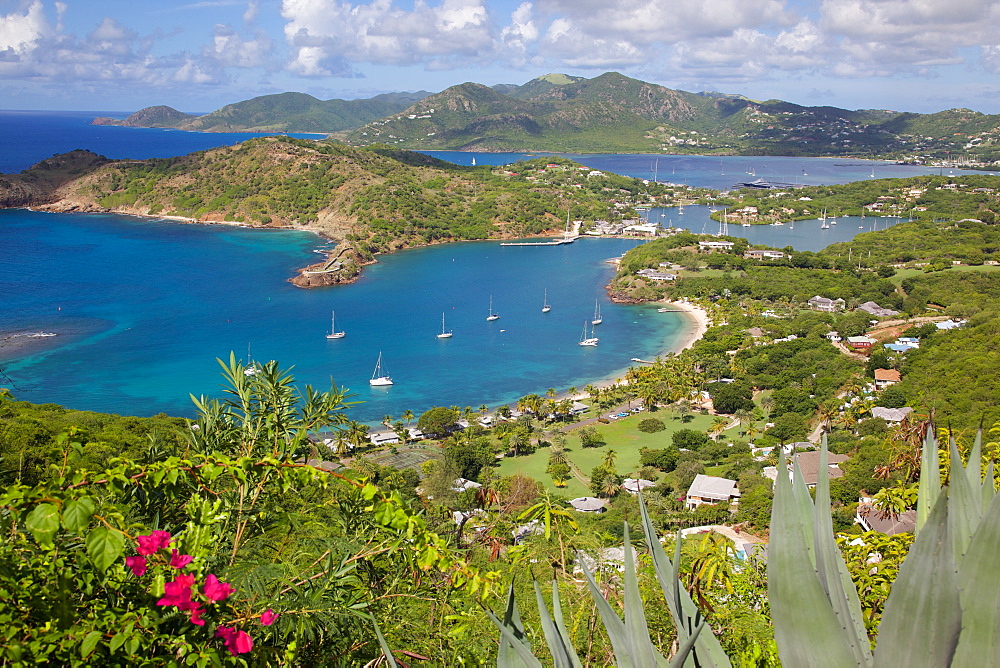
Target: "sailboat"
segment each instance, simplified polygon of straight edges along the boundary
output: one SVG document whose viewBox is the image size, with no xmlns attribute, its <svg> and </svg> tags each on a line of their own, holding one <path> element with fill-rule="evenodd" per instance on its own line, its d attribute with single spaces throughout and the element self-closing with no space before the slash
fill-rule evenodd
<svg viewBox="0 0 1000 668">
<path fill-rule="evenodd" d="M 551 306 L 547 302 L 547 289 L 544 290 L 543 297 L 543 302 L 542 313 L 547 313 L 551 310 Z"/>
<path fill-rule="evenodd" d="M 586 321 L 585 321 L 581 338 L 579 345 L 584 346 L 597 346 L 599 338 L 595 337 L 593 331 L 593 326 L 592 324 L 589 338 L 587 335 L 587 325 Z"/>
<path fill-rule="evenodd" d="M 249 342 L 248 345 L 247 365 L 244 370 L 244 373 L 247 377 L 255 375 L 261 370 L 252 359 L 251 354 L 251 348 Z"/>
<path fill-rule="evenodd" d="M 592 325 L 597 325 L 601 324 L 603 320 L 601 314 L 598 300 L 595 300 L 595 311 L 594 316 L 591 322 Z"/>
<path fill-rule="evenodd" d="M 471 166 L 476 166 L 476 160 L 474 156 L 472 159 Z"/>
<path fill-rule="evenodd" d="M 492 309 L 492 296 L 491 294 L 490 299 L 489 313 L 486 319 L 488 321 L 494 321 L 500 318 L 499 314 L 494 313 Z"/>
<path fill-rule="evenodd" d="M 827 216 L 826 211 L 824 208 L 822 219 L 821 229 L 830 229 L 830 226 L 827 221 Z"/>
<path fill-rule="evenodd" d="M 331 312 L 331 328 L 330 333 L 326 335 L 326 339 L 336 339 L 343 338 L 347 332 L 341 331 L 337 331 L 335 327 L 335 312 Z"/>
<path fill-rule="evenodd" d="M 440 334 L 436 335 L 438 339 L 451 338 L 454 332 L 451 331 L 445 331 L 445 315 L 446 314 L 442 313 L 442 326 Z"/>
<path fill-rule="evenodd" d="M 394 384 L 391 378 L 382 368 L 381 363 L 382 355 L 380 351 L 375 369 L 369 383 L 372 386 L 386 386 Z"/>
</svg>

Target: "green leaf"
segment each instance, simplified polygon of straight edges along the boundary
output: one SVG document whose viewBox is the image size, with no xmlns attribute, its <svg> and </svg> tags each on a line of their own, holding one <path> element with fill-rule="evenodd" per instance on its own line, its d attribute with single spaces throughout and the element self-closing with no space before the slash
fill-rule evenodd
<svg viewBox="0 0 1000 668">
<path fill-rule="evenodd" d="M 554 619 L 550 614 L 546 605 L 538 582 L 534 580 L 533 584 L 543 632 L 550 651 L 552 655 L 554 668 L 582 668 L 582 663 L 572 647 L 568 634 L 562 622 L 562 617 L 559 605 L 557 584 L 553 581 L 553 606 L 558 612 L 558 619 Z"/>
<path fill-rule="evenodd" d="M 783 665 L 799 668 L 814 666 L 859 666 L 850 645 L 849 634 L 837 618 L 811 560 L 807 555 L 813 543 L 812 520 L 812 502 L 808 494 L 797 493 L 785 472 L 785 458 L 783 452 L 779 456 L 778 471 L 771 523 L 771 541 L 768 552 L 768 593 L 780 659 Z M 796 468 L 796 486 L 804 487 L 801 476 Z"/>
<path fill-rule="evenodd" d="M 116 652 L 128 638 L 129 634 L 123 631 L 114 635 L 111 640 L 109 644 L 109 648 L 112 653 Z"/>
<path fill-rule="evenodd" d="M 966 551 L 982 515 L 981 488 L 979 477 L 981 466 L 980 461 L 970 462 L 968 467 L 964 467 L 954 439 L 951 440 L 950 447 L 950 481 L 949 492 L 950 502 L 947 515 L 949 524 L 948 531 L 954 548 L 953 563 L 960 563 L 962 556 Z M 971 482 L 971 474 L 968 470 L 974 468 L 975 484 Z"/>
<path fill-rule="evenodd" d="M 373 620 L 374 629 L 387 664 L 391 668 L 398 668 L 398 665 L 394 658 L 390 649 L 377 623 Z"/>
<path fill-rule="evenodd" d="M 896 668 L 900 666 L 950 666 L 962 626 L 962 615 L 952 543 L 949 536 L 948 497 L 941 495 L 901 566 L 884 609 L 874 656 L 876 668 Z M 953 478 L 961 475 L 961 471 L 953 471 Z M 977 662 L 965 665 L 989 665 Z"/>
<path fill-rule="evenodd" d="M 51 545 L 51 540 L 59 527 L 59 516 L 58 509 L 54 504 L 46 503 L 42 503 L 37 505 L 27 517 L 25 523 L 26 528 L 31 531 L 38 543 L 46 546 Z"/>
<path fill-rule="evenodd" d="M 89 532 L 85 540 L 88 555 L 94 563 L 100 570 L 105 571 L 120 558 L 124 550 L 125 538 L 122 532 L 104 527 L 99 527 Z"/>
<path fill-rule="evenodd" d="M 624 617 L 626 637 L 629 645 L 629 659 L 634 666 L 649 666 L 667 664 L 666 660 L 651 643 L 636 572 L 633 551 L 631 546 L 629 526 L 625 521 L 624 528 Z"/>
<path fill-rule="evenodd" d="M 935 505 L 941 488 L 940 475 L 940 467 L 937 444 L 933 428 L 929 428 L 926 433 L 921 454 L 921 467 L 918 491 L 918 501 L 916 509 L 916 524 L 915 535 L 919 534 L 931 510 Z"/>
<path fill-rule="evenodd" d="M 88 633 L 83 640 L 80 647 L 80 653 L 83 658 L 87 658 L 94 650 L 97 644 L 104 635 L 100 632 L 95 630 Z"/>
<path fill-rule="evenodd" d="M 491 611 L 487 610 L 488 617 L 500 631 L 502 640 L 507 642 L 509 647 L 512 648 L 516 655 L 516 659 L 506 656 L 502 657 L 498 655 L 498 660 L 497 664 L 498 668 L 542 668 L 542 664 L 511 630 L 505 626 Z M 520 659 L 520 663 L 516 662 Z"/>
<path fill-rule="evenodd" d="M 87 497 L 83 497 L 79 499 L 69 501 L 63 506 L 62 517 L 62 524 L 66 530 L 76 533 L 80 533 L 89 524 L 90 520 L 96 509 L 96 506 L 93 500 Z"/>
<path fill-rule="evenodd" d="M 959 567 L 958 578 L 962 608 L 962 629 L 952 666 L 1000 666 L 1000 644 L 996 641 L 1000 636 L 1000 598 L 996 594 L 1000 589 L 1000 570 L 995 563 L 1000 550 L 1000 495 L 993 495 L 991 505 L 979 526 Z M 986 481 L 992 486 L 992 477 Z"/>
</svg>

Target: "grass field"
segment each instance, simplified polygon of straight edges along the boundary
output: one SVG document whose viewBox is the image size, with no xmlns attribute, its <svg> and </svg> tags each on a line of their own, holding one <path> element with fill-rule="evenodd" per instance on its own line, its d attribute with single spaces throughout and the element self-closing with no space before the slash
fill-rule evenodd
<svg viewBox="0 0 1000 668">
<path fill-rule="evenodd" d="M 606 446 L 595 448 L 582 448 L 579 439 L 573 431 L 568 433 L 566 453 L 569 460 L 586 476 L 603 461 L 608 450 L 614 449 L 616 453 L 616 468 L 619 473 L 631 477 L 640 469 L 640 450 L 645 448 L 658 449 L 669 446 L 674 432 L 683 428 L 706 431 L 710 426 L 715 416 L 695 414 L 691 420 L 684 424 L 671 411 L 661 410 L 654 413 L 641 413 L 606 424 L 595 425 L 606 441 Z M 519 457 L 508 457 L 501 461 L 497 471 L 502 475 L 520 474 L 539 480 L 548 490 L 573 498 L 590 494 L 588 487 L 575 478 L 570 478 L 565 488 L 557 488 L 545 471 L 548 464 L 549 448 L 541 448 L 531 455 Z M 638 430 L 639 421 L 648 417 L 655 417 L 665 422 L 666 430 L 650 434 Z M 732 438 L 736 433 L 725 432 L 724 437 Z"/>
<path fill-rule="evenodd" d="M 893 277 L 889 279 L 895 286 L 900 286 L 903 280 L 907 278 L 924 274 L 923 268 L 908 268 L 906 269 L 898 269 Z M 1000 270 L 1000 266 L 990 265 L 956 265 L 944 271 L 955 271 L 962 272 L 969 271 L 990 272 Z"/>
</svg>

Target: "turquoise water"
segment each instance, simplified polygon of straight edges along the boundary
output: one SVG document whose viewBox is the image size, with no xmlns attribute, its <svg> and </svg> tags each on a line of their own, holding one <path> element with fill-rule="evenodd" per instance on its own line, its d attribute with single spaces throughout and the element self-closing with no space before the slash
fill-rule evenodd
<svg viewBox="0 0 1000 668">
<path fill-rule="evenodd" d="M 4 309 L 0 363 L 20 399 L 126 414 L 192 414 L 188 393 L 220 395 L 220 379 L 214 360 L 234 350 L 243 359 L 250 344 L 255 359 L 294 365 L 298 380 L 327 388 L 331 379 L 352 389 L 364 403 L 351 411 L 356 420 L 372 421 L 410 409 L 418 413 L 434 405 L 497 405 L 531 392 L 586 384 L 628 367 L 631 357 L 652 358 L 691 325 L 680 313 L 661 314 L 651 307 L 613 305 L 603 294 L 613 268 L 604 261 L 636 245 L 634 240 L 586 240 L 560 247 L 501 247 L 496 242 L 464 243 L 413 250 L 382 258 L 355 285 L 316 290 L 300 290 L 286 281 L 296 268 L 314 260 L 318 238 L 306 233 L 176 224 L 109 215 L 50 214 L 0 210 L 0 247 L 5 248 L 0 280 Z M 596 328 L 601 341 L 597 349 L 578 346 L 583 323 L 592 316 L 597 299 L 605 321 Z M 369 388 L 368 383 L 379 351 L 396 384 L 388 389 Z M 345 339 L 326 340 L 333 309 Z M 437 340 L 443 311 L 454 338 Z M 501 320 L 486 323 L 490 294 Z M 545 289 L 553 311 L 540 313 Z"/>
<path fill-rule="evenodd" d="M 602 290 L 613 273 L 605 259 L 619 255 L 639 242 L 589 239 L 561 247 L 501 247 L 495 242 L 455 244 L 408 251 L 380 259 L 355 285 L 306 291 L 287 283 L 297 268 L 315 262 L 320 239 L 308 233 L 190 225 L 110 215 L 49 214 L 9 210 L 0 213 L 0 385 L 24 400 L 127 414 L 193 414 L 188 393 L 221 396 L 220 378 L 214 358 L 237 354 L 292 365 L 298 379 L 325 388 L 333 380 L 352 389 L 363 403 L 351 411 L 354 418 L 372 422 L 408 409 L 418 413 L 434 405 L 498 405 L 552 387 L 560 390 L 617 375 L 635 357 L 647 359 L 670 347 L 692 325 L 679 313 L 658 314 L 654 307 L 613 305 Z M 89 126 L 89 120 L 100 112 L 0 112 L 0 171 L 16 171 L 56 152 L 85 147 L 115 158 L 176 155 L 242 140 L 245 136 Z M 658 178 L 704 185 L 745 163 L 755 160 L 757 175 L 769 176 L 767 165 L 799 166 L 829 183 L 868 177 L 870 165 L 837 166 L 837 161 L 782 158 L 708 158 L 600 155 L 579 157 L 582 163 L 649 179 L 655 166 Z M 774 246 L 813 250 L 851 237 L 876 222 L 841 219 L 837 227 L 821 232 L 818 222 L 781 227 L 730 228 L 730 233 Z M 650 211 L 662 223 L 708 232 L 719 231 L 703 206 Z M 605 321 L 595 329 L 601 344 L 595 348 L 577 346 L 584 323 L 592 317 L 596 299 Z M 396 384 L 388 389 L 371 389 L 367 383 L 380 350 Z M 499 164 L 518 159 L 523 154 L 476 154 L 478 164 Z M 325 340 L 332 309 L 345 339 Z M 471 153 L 433 152 L 463 164 L 471 163 Z M 443 311 L 454 338 L 437 340 Z M 491 293 L 501 320 L 485 322 Z M 542 294 L 547 288 L 551 313 L 541 314 Z"/>
</svg>

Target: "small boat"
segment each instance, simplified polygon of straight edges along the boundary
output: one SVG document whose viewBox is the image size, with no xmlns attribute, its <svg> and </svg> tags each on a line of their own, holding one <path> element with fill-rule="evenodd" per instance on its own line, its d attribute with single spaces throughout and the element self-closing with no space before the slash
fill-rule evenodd
<svg viewBox="0 0 1000 668">
<path fill-rule="evenodd" d="M 824 209 L 822 218 L 821 219 L 822 223 L 821 225 L 821 229 L 830 229 L 830 225 L 828 224 L 827 219 L 826 210 Z"/>
<path fill-rule="evenodd" d="M 543 294 L 543 306 L 541 310 L 542 313 L 547 313 L 551 310 L 551 306 L 547 302 L 547 288 Z"/>
<path fill-rule="evenodd" d="M 454 332 L 445 330 L 445 315 L 446 314 L 442 313 L 442 323 L 441 333 L 435 336 L 440 339 L 451 338 Z"/>
<path fill-rule="evenodd" d="M 672 310 L 671 309 L 664 307 L 662 307 L 657 309 L 657 312 L 660 313 L 670 312 Z"/>
<path fill-rule="evenodd" d="M 598 325 L 602 323 L 603 319 L 601 315 L 599 304 L 599 300 L 595 300 L 595 311 L 594 316 L 591 322 L 592 325 Z"/>
<path fill-rule="evenodd" d="M 492 296 L 491 294 L 490 299 L 489 313 L 486 319 L 488 321 L 494 321 L 499 319 L 500 317 L 499 315 L 493 312 L 492 307 Z"/>
<path fill-rule="evenodd" d="M 586 321 L 585 321 L 581 338 L 579 345 L 584 346 L 588 346 L 597 347 L 599 339 L 593 335 L 593 326 L 592 324 L 589 338 L 587 335 L 587 325 Z"/>
<path fill-rule="evenodd" d="M 248 377 L 253 376 L 260 372 L 261 370 L 252 359 L 251 354 L 251 350 L 249 342 L 248 344 L 247 365 L 244 370 L 244 374 Z"/>
<path fill-rule="evenodd" d="M 347 332 L 341 331 L 337 331 L 335 327 L 335 312 L 331 312 L 331 329 L 330 333 L 326 335 L 326 339 L 336 339 L 343 338 Z"/>
<path fill-rule="evenodd" d="M 382 355 L 380 351 L 376 366 L 374 370 L 373 375 L 369 382 L 370 386 L 386 386 L 394 384 L 391 377 L 381 368 L 381 359 Z"/>
</svg>

